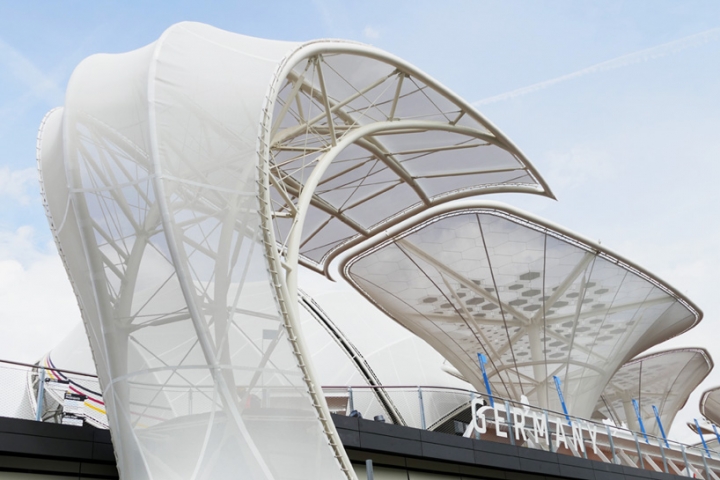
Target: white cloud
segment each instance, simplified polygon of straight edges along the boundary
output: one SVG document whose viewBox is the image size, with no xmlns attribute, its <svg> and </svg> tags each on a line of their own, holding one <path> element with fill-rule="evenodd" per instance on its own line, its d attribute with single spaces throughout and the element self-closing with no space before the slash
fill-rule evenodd
<svg viewBox="0 0 720 480">
<path fill-rule="evenodd" d="M 4 201 L 10 201 L 14 203 L 19 203 L 24 206 L 29 204 L 37 200 L 34 194 L 38 186 L 38 177 L 36 168 L 28 168 L 20 170 L 12 170 L 8 167 L 0 168 L 0 197 Z"/>
<path fill-rule="evenodd" d="M 340 38 L 345 38 L 353 23 L 347 16 L 346 8 L 342 2 L 338 0 L 313 0 L 312 3 L 315 8 L 321 23 L 325 30 L 325 35 Z"/>
<path fill-rule="evenodd" d="M 561 152 L 549 152 L 545 161 L 547 165 L 544 176 L 549 184 L 556 190 L 584 188 L 584 184 L 588 181 L 606 181 L 616 174 L 615 170 L 616 165 L 609 157 L 607 153 L 585 148 L 574 148 L 569 151 Z"/>
<path fill-rule="evenodd" d="M 24 55 L 1 39 L 0 40 L 0 63 L 4 68 L 5 71 L 9 73 L 19 81 L 28 87 L 29 93 L 33 96 L 44 99 L 52 104 L 59 104 L 63 97 L 63 91 L 55 80 L 43 72 L 36 66 Z"/>
<path fill-rule="evenodd" d="M 369 25 L 368 25 L 364 28 L 363 32 L 363 35 L 367 38 L 372 39 L 376 39 L 380 38 L 380 31 L 377 29 Z"/>
<path fill-rule="evenodd" d="M 14 231 L 0 231 L 0 332 L 0 359 L 30 362 L 36 361 L 66 335 L 70 328 L 80 320 L 79 309 L 73 292 L 60 259 L 52 245 L 48 245 L 45 249 L 37 249 L 34 240 L 34 231 L 31 227 L 23 226 Z"/>
</svg>

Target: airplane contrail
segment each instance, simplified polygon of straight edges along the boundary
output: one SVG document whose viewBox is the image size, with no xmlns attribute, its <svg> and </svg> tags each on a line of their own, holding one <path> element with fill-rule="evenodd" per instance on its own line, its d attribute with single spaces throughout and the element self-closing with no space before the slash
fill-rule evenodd
<svg viewBox="0 0 720 480">
<path fill-rule="evenodd" d="M 572 79 L 591 74 L 615 69 L 669 55 L 688 48 L 698 46 L 720 37 L 720 28 L 715 28 L 653 47 L 628 54 L 558 77 L 504 93 L 486 98 L 472 103 L 473 106 L 480 106 L 526 95 Z"/>
<path fill-rule="evenodd" d="M 62 101 L 64 93 L 60 88 L 55 80 L 43 72 L 24 55 L 0 38 L 0 66 L 27 87 L 28 91 L 27 95 L 41 98 L 52 104 L 56 104 Z"/>
</svg>

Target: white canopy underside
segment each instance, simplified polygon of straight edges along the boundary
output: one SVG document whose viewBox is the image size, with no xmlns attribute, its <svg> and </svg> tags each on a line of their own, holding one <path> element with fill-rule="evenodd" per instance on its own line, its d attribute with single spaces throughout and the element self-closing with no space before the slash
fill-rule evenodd
<svg viewBox="0 0 720 480">
<path fill-rule="evenodd" d="M 335 256 L 380 230 L 415 213 L 451 199 L 486 193 L 514 191 L 552 195 L 548 187 L 518 149 L 468 104 L 431 78 L 401 60 L 368 48 L 341 42 L 307 44 L 298 51 L 299 61 L 288 70 L 287 78 L 279 83 L 270 132 L 269 160 L 276 189 L 272 195 L 277 239 L 286 238 L 292 225 L 293 203 L 317 161 L 333 149 L 342 149 L 325 172 L 314 193 L 305 220 L 300 248 L 301 258 L 306 266 L 323 271 Z M 343 147 L 342 142 L 352 138 L 352 142 Z"/>
<path fill-rule="evenodd" d="M 702 396 L 700 402 L 700 413 L 711 422 L 716 425 L 720 425 L 720 387 L 716 387 L 705 391 Z"/>
<path fill-rule="evenodd" d="M 607 381 L 624 362 L 646 349 L 694 326 L 700 315 L 679 293 L 600 248 L 567 235 L 505 207 L 484 208 L 464 208 L 441 214 L 399 233 L 391 232 L 392 238 L 351 258 L 342 270 L 349 282 L 389 315 L 432 345 L 478 390 L 485 390 L 476 354 L 483 353 L 490 359 L 487 369 L 494 394 L 519 400 L 521 395 L 529 396 L 530 403 L 561 411 L 552 376 L 559 376 L 570 413 L 589 418 Z"/>
<path fill-rule="evenodd" d="M 692 349 L 679 349 L 656 353 L 634 359 L 624 365 L 615 373 L 606 386 L 595 408 L 594 418 L 607 418 L 612 420 L 618 425 L 623 422 L 636 431 L 640 431 L 632 400 L 637 402 L 646 432 L 660 437 L 661 432 L 656 420 L 653 405 L 657 409 L 666 434 L 670 428 L 677 413 L 685 404 L 691 393 L 707 376 L 713 368 L 713 363 L 707 351 L 697 348 Z"/>
</svg>

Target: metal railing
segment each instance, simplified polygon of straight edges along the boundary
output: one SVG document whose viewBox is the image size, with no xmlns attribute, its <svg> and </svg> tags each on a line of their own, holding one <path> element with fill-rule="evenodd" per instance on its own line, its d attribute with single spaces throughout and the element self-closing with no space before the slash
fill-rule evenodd
<svg viewBox="0 0 720 480">
<path fill-rule="evenodd" d="M 689 445 L 620 427 L 531 406 L 497 396 L 493 397 L 477 392 L 454 388 L 426 386 L 378 386 L 329 386 L 322 389 L 331 413 L 353 415 L 406 426 L 547 451 L 631 467 L 709 480 L 720 480 L 720 452 L 697 445 Z M 42 366 L 0 360 L 0 380 L 4 393 L 0 397 L 0 416 L 74 425 L 90 424 L 99 428 L 108 428 L 98 381 L 95 375 L 56 368 L 45 358 Z M 179 404 L 173 405 L 174 415 L 192 414 L 202 407 L 201 402 L 208 394 L 199 386 L 179 385 L 175 388 Z M 291 398 L 283 389 L 276 389 L 277 399 L 267 401 L 281 402 Z"/>
<path fill-rule="evenodd" d="M 86 423 L 99 428 L 107 428 L 107 421 L 99 382 L 96 375 L 56 368 L 47 359 L 43 359 L 43 365 L 36 365 L 19 362 L 0 360 L 0 384 L 4 393 L 0 397 L 0 416 L 74 425 L 82 425 Z"/>
<path fill-rule="evenodd" d="M 688 445 L 621 427 L 535 407 L 498 396 L 490 398 L 487 394 L 455 388 L 420 386 L 332 386 L 323 389 L 332 413 L 356 416 L 419 428 L 574 456 L 619 465 L 696 478 L 720 480 L 720 452 L 698 445 Z M 400 422 L 392 422 L 391 418 L 399 418 Z"/>
</svg>

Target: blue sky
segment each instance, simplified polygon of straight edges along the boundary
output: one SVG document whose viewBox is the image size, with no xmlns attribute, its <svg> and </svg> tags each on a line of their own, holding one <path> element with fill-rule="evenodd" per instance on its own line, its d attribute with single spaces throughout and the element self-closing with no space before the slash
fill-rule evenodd
<svg viewBox="0 0 720 480">
<path fill-rule="evenodd" d="M 39 122 L 49 109 L 62 104 L 65 87 L 75 65 L 92 53 L 128 51 L 152 42 L 172 23 L 191 19 L 247 35 L 290 40 L 339 37 L 370 43 L 412 62 L 473 103 L 526 153 L 554 190 L 559 201 L 516 195 L 494 196 L 595 239 L 643 265 L 686 293 L 705 311 L 706 319 L 696 330 L 666 346 L 700 345 L 720 359 L 716 341 L 720 310 L 717 300 L 717 273 L 720 269 L 718 207 L 720 199 L 720 3 L 712 1 L 495 1 L 445 1 L 349 2 L 327 0 L 271 2 L 217 1 L 44 1 L 0 2 L 0 327 L 12 341 L 0 339 L 0 358 L 34 361 L 78 321 L 77 307 L 52 244 L 38 192 L 35 169 L 35 142 Z M 697 414 L 697 394 L 682 414 L 685 420 Z M 705 385 L 720 385 L 720 372 L 712 375 Z"/>
</svg>

